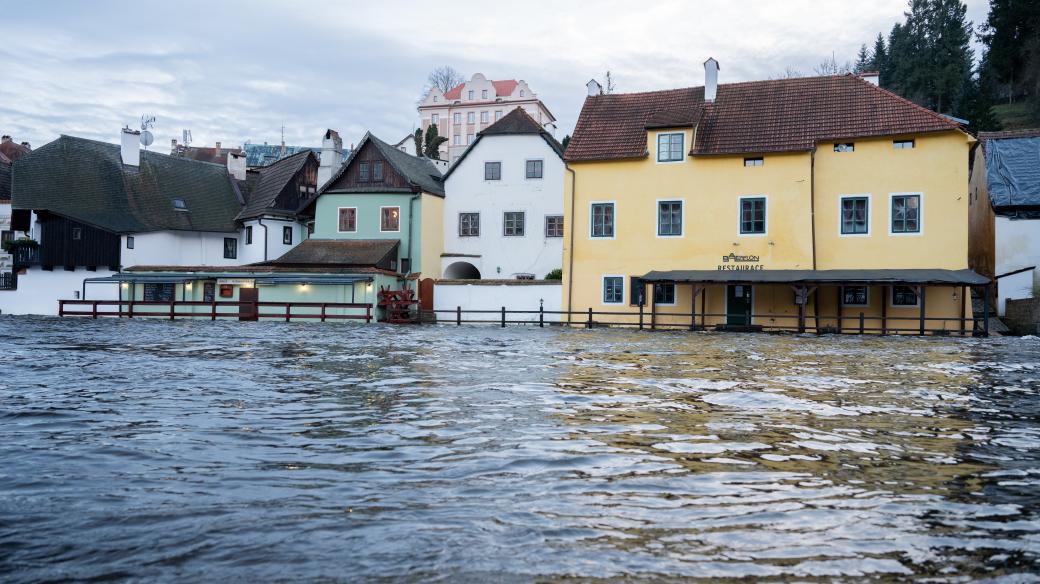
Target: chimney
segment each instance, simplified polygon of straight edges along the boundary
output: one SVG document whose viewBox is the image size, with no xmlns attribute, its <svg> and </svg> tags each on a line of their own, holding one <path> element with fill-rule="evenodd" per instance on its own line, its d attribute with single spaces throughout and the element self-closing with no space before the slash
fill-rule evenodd
<svg viewBox="0 0 1040 584">
<path fill-rule="evenodd" d="M 602 86 L 594 79 L 590 79 L 587 83 L 588 96 L 597 96 L 602 94 Z"/>
<path fill-rule="evenodd" d="M 343 163 L 342 148 L 342 141 L 338 133 L 334 130 L 328 129 L 322 141 L 322 148 L 317 178 L 317 183 L 319 188 L 325 184 L 340 167 Z"/>
<path fill-rule="evenodd" d="M 12 139 L 10 135 L 3 135 L 0 139 L 0 143 L 8 143 L 12 141 Z"/>
<path fill-rule="evenodd" d="M 227 158 L 227 167 L 229 174 L 238 180 L 245 180 L 247 175 L 246 156 L 244 152 L 229 152 Z"/>
<path fill-rule="evenodd" d="M 23 141 L 22 143 L 21 141 L 21 146 L 23 146 L 27 150 L 31 150 L 31 146 L 29 142 L 25 141 Z"/>
<path fill-rule="evenodd" d="M 704 102 L 714 102 L 716 98 L 717 92 L 719 64 L 714 58 L 709 57 L 704 63 L 705 74 L 704 83 Z"/>
<path fill-rule="evenodd" d="M 879 86 L 879 72 L 873 71 L 867 72 L 862 72 L 858 75 L 866 81 L 876 86 Z"/>
<path fill-rule="evenodd" d="M 221 142 L 217 141 L 216 143 L 215 141 L 215 150 L 219 151 L 221 148 Z"/>
<path fill-rule="evenodd" d="M 138 167 L 140 162 L 140 131 L 132 130 L 127 127 L 121 131 L 121 158 L 124 165 Z"/>
<path fill-rule="evenodd" d="M 177 141 L 174 137 L 174 139 L 171 139 L 171 154 L 176 154 L 177 148 Z"/>
</svg>

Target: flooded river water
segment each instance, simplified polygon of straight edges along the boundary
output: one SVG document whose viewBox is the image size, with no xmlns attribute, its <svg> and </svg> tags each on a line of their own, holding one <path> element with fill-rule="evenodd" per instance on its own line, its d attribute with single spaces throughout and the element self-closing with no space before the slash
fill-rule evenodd
<svg viewBox="0 0 1040 584">
<path fill-rule="evenodd" d="M 2 317 L 0 325 L 0 578 L 10 582 L 71 579 L 421 581 L 532 581 L 691 578 L 822 581 L 842 580 L 1036 581 L 1040 563 L 1040 339 L 993 339 L 820 337 L 519 328 L 354 326 L 308 324 L 109 321 Z"/>
</svg>

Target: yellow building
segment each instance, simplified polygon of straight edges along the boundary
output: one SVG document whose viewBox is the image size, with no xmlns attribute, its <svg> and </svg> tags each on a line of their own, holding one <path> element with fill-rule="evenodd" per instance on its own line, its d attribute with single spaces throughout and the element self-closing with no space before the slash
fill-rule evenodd
<svg viewBox="0 0 1040 584">
<path fill-rule="evenodd" d="M 955 122 L 876 86 L 876 76 L 828 76 L 717 85 L 718 63 L 707 60 L 704 87 L 629 94 L 602 94 L 596 81 L 589 81 L 589 93 L 566 153 L 564 287 L 564 310 L 593 312 L 594 321 L 679 327 L 720 327 L 857 332 L 918 333 L 923 331 L 972 332 L 969 286 L 983 286 L 987 280 L 968 270 L 968 158 L 973 139 Z"/>
</svg>

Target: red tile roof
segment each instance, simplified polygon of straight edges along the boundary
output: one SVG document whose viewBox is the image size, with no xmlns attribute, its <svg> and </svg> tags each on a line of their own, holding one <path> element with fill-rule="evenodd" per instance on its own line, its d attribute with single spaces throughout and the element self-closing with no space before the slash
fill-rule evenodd
<svg viewBox="0 0 1040 584">
<path fill-rule="evenodd" d="M 511 95 L 518 84 L 517 80 L 500 80 L 496 81 L 491 81 L 495 89 L 497 96 L 501 97 Z M 466 83 L 461 83 L 444 94 L 445 99 L 452 100 L 461 99 L 462 89 Z"/>
<path fill-rule="evenodd" d="M 702 155 L 804 151 L 812 149 L 816 142 L 828 139 L 910 134 L 960 129 L 958 123 L 868 82 L 857 76 L 847 75 L 770 80 L 719 85 L 715 102 L 703 102 L 703 87 L 625 94 L 612 94 L 587 97 L 565 156 L 568 162 L 646 157 L 646 128 L 697 126 L 696 139 L 690 155 Z"/>
</svg>

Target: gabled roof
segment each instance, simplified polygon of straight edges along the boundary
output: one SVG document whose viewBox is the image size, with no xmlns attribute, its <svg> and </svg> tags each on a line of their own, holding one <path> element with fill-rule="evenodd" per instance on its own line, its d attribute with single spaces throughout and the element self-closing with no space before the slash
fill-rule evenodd
<svg viewBox="0 0 1040 584">
<path fill-rule="evenodd" d="M 31 152 L 30 148 L 24 145 L 17 143 L 10 139 L 9 141 L 0 143 L 0 155 L 9 162 L 12 162 Z"/>
<path fill-rule="evenodd" d="M 456 161 L 443 177 L 445 181 L 454 171 L 477 146 L 482 138 L 494 136 L 527 135 L 536 135 L 541 136 L 553 151 L 562 159 L 564 154 L 562 145 L 522 108 L 517 107 L 488 127 L 478 133 L 476 138 Z"/>
<path fill-rule="evenodd" d="M 397 172 L 415 186 L 425 192 L 439 196 L 444 197 L 443 178 L 438 168 L 428 159 L 410 155 L 379 139 L 367 131 L 366 134 L 333 176 L 322 186 L 317 197 L 327 191 L 350 166 L 365 144 L 370 142 L 394 168 Z M 387 189 L 381 187 L 372 187 L 363 189 L 358 189 L 357 192 L 383 192 Z M 314 198 L 304 204 L 301 209 L 309 206 Z M 335 192 L 350 192 L 336 189 Z"/>
<path fill-rule="evenodd" d="M 227 158 L 230 153 L 240 153 L 243 151 L 239 148 L 194 147 L 178 145 L 172 155 L 195 160 L 200 161 L 223 165 L 227 165 Z"/>
<path fill-rule="evenodd" d="M 119 145 L 64 135 L 16 161 L 13 167 L 13 206 L 17 209 L 44 210 L 116 233 L 127 233 L 169 230 L 236 232 L 235 217 L 242 207 L 226 169 L 222 166 L 146 151 L 140 151 L 140 166 L 133 167 L 122 164 Z M 174 198 L 184 200 L 187 211 L 175 210 Z"/>
<path fill-rule="evenodd" d="M 391 259 L 396 259 L 400 241 L 396 239 L 343 240 L 307 239 L 276 260 L 266 262 L 262 265 L 310 267 L 322 265 L 349 266 L 365 266 L 372 267 L 384 265 Z"/>
<path fill-rule="evenodd" d="M 1001 215 L 1015 214 L 1019 211 L 1027 212 L 1030 218 L 1040 217 L 1040 128 L 1010 132 L 982 132 L 979 137 L 983 141 L 986 164 L 987 189 L 993 210 Z"/>
<path fill-rule="evenodd" d="M 250 171 L 246 182 L 246 204 L 236 218 L 242 220 L 260 216 L 267 212 L 276 211 L 291 215 L 295 214 L 296 209 L 277 209 L 273 207 L 279 194 L 283 191 L 285 187 L 310 160 L 318 160 L 312 151 L 307 150 L 278 161 L 257 171 Z"/>
<path fill-rule="evenodd" d="M 508 80 L 496 80 L 491 81 L 494 87 L 497 96 L 510 96 L 518 85 L 518 81 L 514 79 Z M 461 99 L 462 91 L 466 82 L 464 82 L 454 87 L 444 94 L 445 99 L 452 100 Z"/>
<path fill-rule="evenodd" d="M 587 97 L 565 156 L 567 161 L 582 161 L 639 158 L 647 155 L 646 132 L 648 128 L 696 126 L 696 138 L 689 155 L 702 155 L 809 151 L 820 141 L 830 139 L 915 134 L 959 130 L 960 124 L 879 87 L 855 75 L 843 75 L 770 80 L 718 85 L 716 101 L 705 103 L 703 87 L 624 94 L 606 94 Z"/>
</svg>

